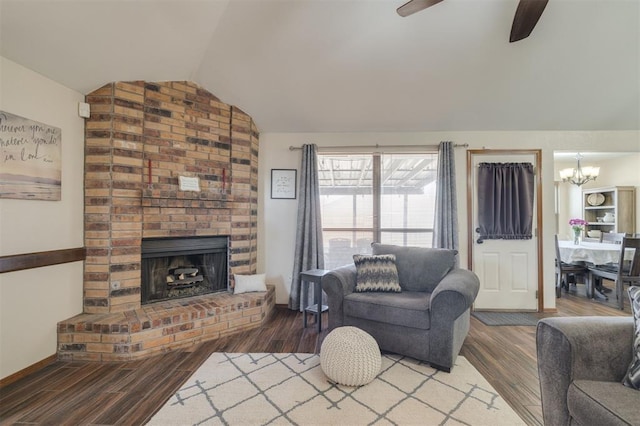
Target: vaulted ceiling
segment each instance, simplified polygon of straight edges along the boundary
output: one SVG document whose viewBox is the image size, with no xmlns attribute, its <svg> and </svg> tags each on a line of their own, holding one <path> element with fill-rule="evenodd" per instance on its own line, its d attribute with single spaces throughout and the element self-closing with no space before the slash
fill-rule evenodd
<svg viewBox="0 0 640 426">
<path fill-rule="evenodd" d="M 85 94 L 110 81 L 147 80 L 191 80 L 251 115 L 262 132 L 501 130 L 640 130 L 640 0 L 551 0 L 530 37 L 512 44 L 507 41 L 518 0 L 448 0 L 403 19 L 394 11 L 404 0 L 0 0 L 0 55 Z"/>
</svg>

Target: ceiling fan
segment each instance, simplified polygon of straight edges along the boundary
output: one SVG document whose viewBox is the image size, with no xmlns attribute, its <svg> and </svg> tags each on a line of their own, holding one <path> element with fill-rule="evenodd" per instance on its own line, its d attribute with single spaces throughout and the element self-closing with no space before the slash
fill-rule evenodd
<svg viewBox="0 0 640 426">
<path fill-rule="evenodd" d="M 510 42 L 519 41 L 529 36 L 536 25 L 549 0 L 520 0 L 515 13 L 510 35 Z M 444 0 L 411 0 L 406 3 L 397 9 L 397 12 L 400 16 L 405 17 L 439 3 Z"/>
</svg>

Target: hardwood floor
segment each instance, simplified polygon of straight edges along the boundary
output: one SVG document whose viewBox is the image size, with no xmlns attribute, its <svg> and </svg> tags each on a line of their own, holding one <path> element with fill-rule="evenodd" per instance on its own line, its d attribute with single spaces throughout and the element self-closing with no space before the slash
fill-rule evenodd
<svg viewBox="0 0 640 426">
<path fill-rule="evenodd" d="M 301 314 L 277 307 L 275 314 L 263 327 L 214 341 L 200 344 L 188 350 L 177 351 L 140 361 L 108 364 L 56 362 L 34 373 L 0 389 L 0 424 L 94 424 L 107 425 L 124 424 L 131 425 L 144 424 L 200 365 L 213 352 L 318 352 L 325 330 L 318 336 L 313 326 L 303 330 Z M 523 419 L 530 425 L 542 425 L 542 419 L 535 349 L 535 327 L 513 326 L 488 327 L 472 316 L 471 329 L 461 352 L 488 380 Z M 624 312 L 570 293 L 558 300 L 558 312 L 554 314 L 538 314 L 540 318 L 553 316 L 612 315 L 630 315 L 628 308 Z"/>
</svg>

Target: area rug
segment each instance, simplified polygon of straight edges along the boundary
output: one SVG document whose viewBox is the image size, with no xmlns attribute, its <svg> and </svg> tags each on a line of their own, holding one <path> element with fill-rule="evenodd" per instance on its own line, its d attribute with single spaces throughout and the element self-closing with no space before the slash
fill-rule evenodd
<svg viewBox="0 0 640 426">
<path fill-rule="evenodd" d="M 148 425 L 289 425 L 488 425 L 520 425 L 525 424 L 475 368 L 463 357 L 459 356 L 451 373 L 441 372 L 413 359 L 395 355 L 383 355 L 381 372 L 371 383 L 360 387 L 349 387 L 331 383 L 321 370 L 318 355 L 311 354 L 235 353 L 214 353 L 165 404 L 150 421 Z"/>
<path fill-rule="evenodd" d="M 473 312 L 470 314 L 486 325 L 491 326 L 536 326 L 540 319 L 536 314 L 532 313 L 514 312 L 516 313 L 508 312 Z"/>
</svg>

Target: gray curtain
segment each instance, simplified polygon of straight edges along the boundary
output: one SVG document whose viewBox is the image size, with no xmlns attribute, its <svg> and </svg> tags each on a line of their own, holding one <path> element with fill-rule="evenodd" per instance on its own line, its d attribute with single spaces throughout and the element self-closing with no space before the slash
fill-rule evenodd
<svg viewBox="0 0 640 426">
<path fill-rule="evenodd" d="M 434 230 L 432 243 L 432 247 L 452 249 L 458 250 L 459 246 L 458 237 L 458 223 L 455 172 L 454 147 L 452 142 L 448 142 L 439 143 L 437 173 L 437 181 L 435 207 Z"/>
<path fill-rule="evenodd" d="M 302 148 L 302 157 L 300 181 L 298 188 L 299 197 L 298 204 L 296 239 L 295 253 L 289 301 L 288 307 L 293 310 L 302 310 L 300 272 L 308 270 L 324 268 L 324 261 L 320 201 L 317 160 L 317 146 L 313 144 L 304 144 Z M 314 295 L 311 287 L 309 292 L 309 299 Z M 304 304 L 305 306 L 311 301 L 307 300 Z"/>
<path fill-rule="evenodd" d="M 534 196 L 534 169 L 532 163 L 479 163 L 477 186 L 478 199 L 478 231 L 480 241 L 484 239 L 532 239 L 533 204 Z"/>
</svg>

